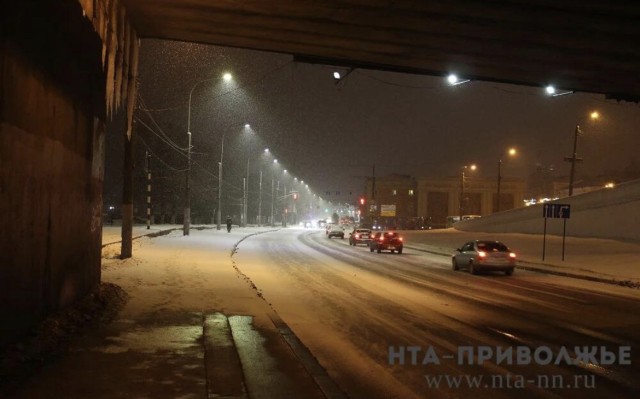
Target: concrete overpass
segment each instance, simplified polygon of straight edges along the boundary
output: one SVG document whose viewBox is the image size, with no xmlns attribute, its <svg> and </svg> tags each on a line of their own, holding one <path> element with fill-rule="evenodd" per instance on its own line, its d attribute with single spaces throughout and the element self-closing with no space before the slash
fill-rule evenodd
<svg viewBox="0 0 640 399">
<path fill-rule="evenodd" d="M 300 61 L 440 75 L 453 71 L 466 78 L 538 86 L 554 84 L 561 90 L 601 93 L 612 99 L 637 101 L 640 97 L 637 67 L 640 63 L 640 5 L 634 2 L 610 3 L 592 1 L 472 0 L 458 2 L 407 0 L 281 0 L 277 1 L 153 0 L 46 0 L 2 2 L 0 13 L 0 204 L 0 302 L 0 346 L 11 341 L 44 317 L 88 294 L 100 281 L 100 245 L 105 134 L 124 134 L 130 152 L 132 115 L 135 101 L 139 38 L 160 38 L 289 53 Z M 106 132 L 105 122 L 116 114 L 125 115 L 128 122 L 121 132 Z M 125 199 L 123 211 L 132 209 Z"/>
</svg>

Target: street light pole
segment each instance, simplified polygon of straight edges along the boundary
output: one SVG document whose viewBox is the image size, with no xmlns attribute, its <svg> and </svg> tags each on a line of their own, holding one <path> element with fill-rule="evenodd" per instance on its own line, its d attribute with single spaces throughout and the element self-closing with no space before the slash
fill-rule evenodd
<svg viewBox="0 0 640 399">
<path fill-rule="evenodd" d="M 258 226 L 261 227 L 262 219 L 262 213 L 261 215 L 262 207 L 262 169 L 260 170 L 259 179 L 259 195 L 258 214 Z"/>
<path fill-rule="evenodd" d="M 501 158 L 498 162 L 498 170 L 497 185 L 496 212 L 500 212 L 500 208 L 501 184 L 501 168 L 502 162 Z"/>
<path fill-rule="evenodd" d="M 273 174 L 272 172 L 272 176 L 271 195 L 271 227 L 273 227 L 275 226 L 274 221 L 274 198 L 274 179 Z"/>
<path fill-rule="evenodd" d="M 497 188 L 496 208 L 496 212 L 499 212 L 501 208 L 501 178 L 502 180 L 501 171 L 501 167 L 503 162 L 502 159 L 499 159 L 498 164 Z M 516 148 L 512 147 L 507 150 L 507 154 L 511 157 L 514 157 L 517 153 L 517 152 Z"/>
<path fill-rule="evenodd" d="M 471 170 L 475 170 L 477 165 L 473 164 L 469 166 L 466 165 L 462 167 L 461 172 L 461 185 L 460 196 L 459 213 L 460 213 L 459 217 L 460 217 L 459 221 L 462 221 L 462 217 L 464 212 L 463 201 L 464 203 L 465 173 L 465 169 L 469 168 Z"/>
<path fill-rule="evenodd" d="M 573 188 L 575 171 L 575 166 L 577 162 L 581 162 L 583 159 L 577 157 L 577 144 L 578 136 L 582 133 L 580 129 L 579 125 L 576 125 L 574 133 L 573 153 L 571 157 L 565 157 L 565 161 L 571 162 L 569 189 L 568 196 L 572 196 L 573 192 Z"/>
<path fill-rule="evenodd" d="M 218 185 L 219 183 L 218 192 L 218 197 L 217 220 L 217 225 L 216 230 L 221 230 L 221 218 L 222 196 L 222 167 L 223 163 L 224 145 L 224 135 L 223 133 L 221 144 L 221 155 L 219 164 L 218 179 Z"/>
<path fill-rule="evenodd" d="M 465 175 L 464 171 L 466 167 L 466 166 L 462 168 L 461 177 L 461 189 L 460 194 L 459 213 L 459 221 L 462 221 L 463 209 L 464 188 L 464 186 Z"/>
<path fill-rule="evenodd" d="M 186 199 L 184 212 L 183 229 L 183 235 L 188 237 L 190 230 L 190 183 L 191 161 L 191 140 L 192 136 L 190 131 L 188 131 L 188 141 L 187 152 L 188 164 L 186 174 L 186 194 L 185 192 Z"/>
<path fill-rule="evenodd" d="M 248 158 L 247 161 L 247 168 L 245 184 L 246 185 L 244 198 L 243 203 L 244 227 L 246 227 L 248 223 L 248 198 L 249 184 L 250 158 Z"/>
<path fill-rule="evenodd" d="M 191 110 L 192 96 L 195 89 L 199 84 L 219 79 L 217 78 L 209 78 L 196 82 L 192 87 L 190 91 L 188 105 L 188 123 L 187 127 L 188 141 L 187 153 L 188 157 L 188 166 L 186 176 L 186 195 L 184 215 L 183 235 L 189 235 L 190 225 L 190 184 L 191 162 L 191 132 L 190 128 L 191 116 Z M 222 78 L 226 81 L 231 81 L 232 77 L 230 73 L 225 73 Z M 218 231 L 220 228 L 220 220 L 218 214 Z M 221 174 L 221 166 L 220 168 L 220 176 Z"/>
</svg>

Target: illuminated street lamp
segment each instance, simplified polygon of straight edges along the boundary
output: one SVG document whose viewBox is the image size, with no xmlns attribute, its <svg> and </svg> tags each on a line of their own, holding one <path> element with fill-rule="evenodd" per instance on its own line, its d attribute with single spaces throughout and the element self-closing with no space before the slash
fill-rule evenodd
<svg viewBox="0 0 640 399">
<path fill-rule="evenodd" d="M 465 170 L 469 169 L 467 170 L 475 171 L 477 168 L 475 164 L 470 164 L 472 165 L 466 165 L 461 168 L 461 185 L 460 200 L 459 209 L 460 217 L 460 221 L 462 221 L 462 217 L 464 212 L 464 208 L 463 204 L 464 200 L 465 178 Z"/>
<path fill-rule="evenodd" d="M 450 85 L 455 86 L 466 83 L 470 82 L 470 79 L 460 79 L 457 75 L 452 73 L 447 76 L 447 81 Z"/>
<path fill-rule="evenodd" d="M 192 87 L 190 91 L 188 105 L 188 119 L 187 132 L 188 138 L 187 155 L 188 163 L 186 175 L 185 197 L 185 203 L 183 225 L 183 235 L 189 235 L 190 229 L 190 184 L 191 162 L 191 141 L 192 137 L 190 128 L 191 118 L 191 110 L 192 96 L 195 88 L 202 83 L 218 80 L 218 78 L 209 78 L 211 79 L 206 79 L 196 82 Z M 227 82 L 232 81 L 232 75 L 229 73 L 225 73 L 222 78 Z M 220 228 L 218 223 L 218 229 Z"/>
<path fill-rule="evenodd" d="M 243 196 L 242 213 L 242 217 L 243 227 L 246 227 L 248 223 L 247 216 L 248 218 L 249 183 L 250 167 L 250 155 L 247 159 L 246 177 L 244 181 L 243 188 Z M 252 132 L 251 125 L 247 122 L 244 126 L 246 131 Z M 249 150 L 252 147 L 249 145 Z"/>
<path fill-rule="evenodd" d="M 571 163 L 570 175 L 569 186 L 569 190 L 568 195 L 572 197 L 573 191 L 573 186 L 574 182 L 575 170 L 576 163 L 583 161 L 583 158 L 579 158 L 577 155 L 577 144 L 578 136 L 584 134 L 581 130 L 579 125 L 577 124 L 574 131 L 574 137 L 573 152 L 571 156 L 563 158 L 564 160 Z M 590 112 L 590 118 L 593 122 L 600 118 L 600 114 L 596 111 Z"/>
<path fill-rule="evenodd" d="M 218 202 L 216 222 L 216 229 L 219 230 L 221 229 L 221 221 L 222 199 L 222 190 L 223 182 L 222 171 L 223 167 L 224 145 L 225 134 L 224 132 L 221 141 L 221 150 L 220 161 L 218 164 L 219 168 L 218 173 Z M 245 124 L 245 129 L 251 125 Z"/>
<path fill-rule="evenodd" d="M 259 177 L 259 194 L 258 215 L 258 226 L 262 226 L 262 179 L 263 181 L 262 161 L 261 163 Z M 270 152 L 268 148 L 266 148 L 263 153 L 265 157 L 270 155 Z"/>
<path fill-rule="evenodd" d="M 278 163 L 278 159 L 274 159 L 273 162 L 273 166 L 271 176 L 272 176 L 271 195 L 271 227 L 275 227 L 274 213 L 275 211 L 275 191 L 274 193 L 275 187 L 274 170 Z"/>
<path fill-rule="evenodd" d="M 497 203 L 496 209 L 496 213 L 500 211 L 501 199 L 500 201 L 501 191 L 501 180 L 502 178 L 501 173 L 502 157 L 498 162 L 497 188 L 497 197 L 496 201 Z M 507 152 L 507 154 L 511 157 L 515 156 L 517 154 L 517 150 L 514 148 L 509 148 Z"/>
</svg>

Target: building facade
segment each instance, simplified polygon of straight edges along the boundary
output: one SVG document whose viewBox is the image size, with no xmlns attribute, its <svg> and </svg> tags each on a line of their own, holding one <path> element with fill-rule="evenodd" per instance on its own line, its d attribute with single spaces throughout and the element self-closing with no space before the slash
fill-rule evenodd
<svg viewBox="0 0 640 399">
<path fill-rule="evenodd" d="M 463 176 L 439 178 L 415 177 L 395 174 L 387 176 L 367 179 L 364 196 L 360 201 L 361 218 L 364 224 L 386 228 L 410 229 L 447 227 L 447 220 L 464 215 L 478 215 L 482 216 L 524 206 L 525 184 L 522 179 L 502 178 L 500 184 L 500 201 L 498 205 L 498 179 Z"/>
<path fill-rule="evenodd" d="M 477 215 L 482 216 L 524 206 L 525 184 L 523 180 L 512 178 L 502 178 L 500 184 L 500 201 L 498 205 L 498 186 L 497 179 L 489 179 L 478 177 L 458 176 L 442 178 L 418 178 L 418 200 L 417 217 L 425 218 L 431 227 L 447 227 L 447 218 L 465 215 Z"/>
</svg>

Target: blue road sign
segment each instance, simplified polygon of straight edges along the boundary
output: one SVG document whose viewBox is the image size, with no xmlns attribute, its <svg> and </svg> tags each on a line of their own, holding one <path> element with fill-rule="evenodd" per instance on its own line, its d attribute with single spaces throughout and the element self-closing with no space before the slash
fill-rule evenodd
<svg viewBox="0 0 640 399">
<path fill-rule="evenodd" d="M 570 211 L 571 207 L 570 204 L 543 204 L 543 218 L 555 218 L 570 219 Z"/>
</svg>

